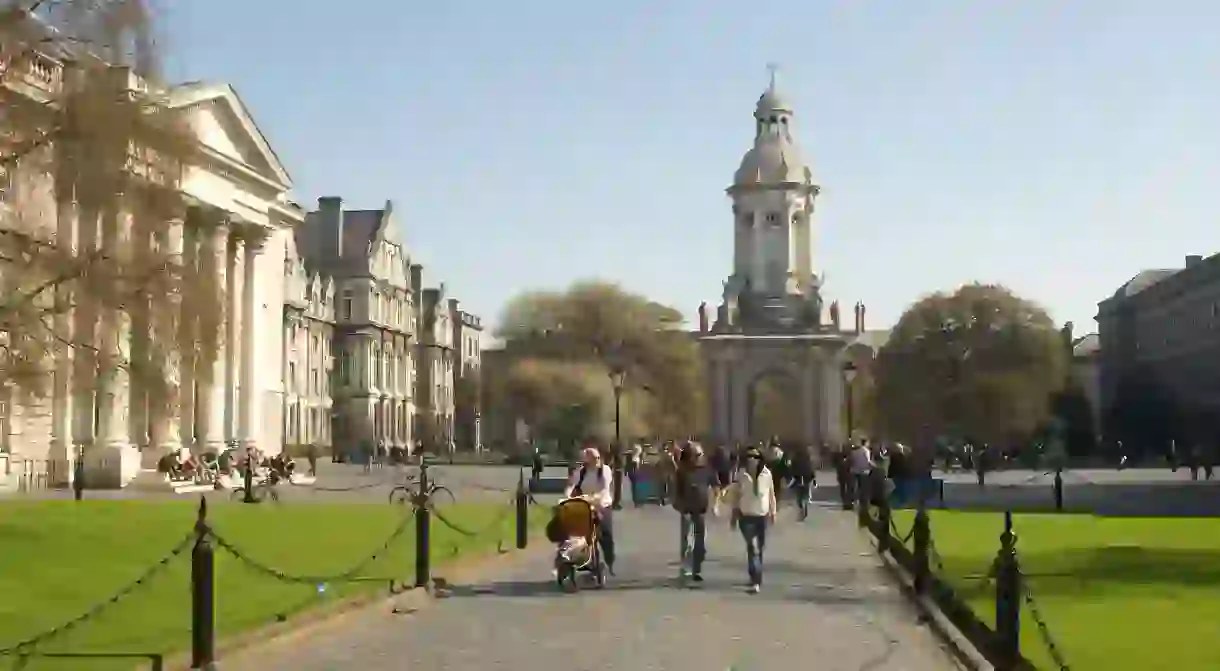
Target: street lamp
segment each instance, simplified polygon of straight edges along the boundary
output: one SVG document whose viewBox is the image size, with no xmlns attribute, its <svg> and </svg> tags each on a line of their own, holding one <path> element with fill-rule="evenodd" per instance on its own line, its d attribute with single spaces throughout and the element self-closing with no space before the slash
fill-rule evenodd
<svg viewBox="0 0 1220 671">
<path fill-rule="evenodd" d="M 621 397 L 625 381 L 626 369 L 620 364 L 616 363 L 611 366 L 609 373 L 613 390 L 615 411 L 615 448 L 613 454 L 614 464 L 614 473 L 613 508 L 617 510 L 622 509 L 622 481 L 623 475 L 621 421 Z"/>
<path fill-rule="evenodd" d="M 843 374 L 846 382 L 847 400 L 847 435 L 850 442 L 854 433 L 853 410 L 853 382 L 858 372 L 856 365 L 853 361 L 849 360 L 843 365 Z"/>
</svg>

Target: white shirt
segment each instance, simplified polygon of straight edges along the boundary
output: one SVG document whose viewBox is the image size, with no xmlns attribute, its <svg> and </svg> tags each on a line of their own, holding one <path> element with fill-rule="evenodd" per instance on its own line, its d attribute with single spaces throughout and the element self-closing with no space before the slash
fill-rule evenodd
<svg viewBox="0 0 1220 671">
<path fill-rule="evenodd" d="M 870 453 L 868 448 L 863 446 L 858 446 L 851 452 L 851 469 L 853 474 L 865 474 L 869 472 L 872 466 Z"/>
<path fill-rule="evenodd" d="M 590 499 L 595 507 L 605 510 L 611 508 L 613 503 L 613 481 L 614 475 L 612 470 L 608 465 L 602 464 L 601 469 L 602 476 L 599 480 L 596 472 L 582 467 L 575 470 L 570 477 L 569 481 L 564 493 L 566 497 L 571 497 L 574 490 L 580 485 L 581 495 Z M 584 481 L 579 481 L 582 471 L 585 472 Z"/>
<path fill-rule="evenodd" d="M 770 470 L 764 467 L 759 474 L 757 494 L 754 485 L 754 477 L 745 469 L 738 470 L 735 477 L 734 486 L 734 506 L 743 516 L 760 517 L 769 515 L 774 511 L 775 499 L 773 480 Z"/>
</svg>

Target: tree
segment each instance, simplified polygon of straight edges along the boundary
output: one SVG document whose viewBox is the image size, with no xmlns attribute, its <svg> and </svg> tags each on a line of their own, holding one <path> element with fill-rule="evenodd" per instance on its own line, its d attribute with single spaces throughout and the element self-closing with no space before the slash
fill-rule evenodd
<svg viewBox="0 0 1220 671">
<path fill-rule="evenodd" d="M 926 444 L 937 436 L 949 436 L 998 445 L 1029 436 L 1050 416 L 1050 398 L 1064 386 L 1067 364 L 1066 350 L 1052 320 L 1043 309 L 1000 286 L 970 283 L 952 294 L 936 293 L 915 303 L 902 316 L 876 361 L 876 413 L 887 435 Z"/>
<path fill-rule="evenodd" d="M 8 0 L 0 10 L 0 68 L 4 99 L 0 145 L 0 169 L 10 207 L 0 221 L 0 387 L 30 400 L 47 396 L 52 371 L 72 366 L 75 385 L 87 389 L 113 384 L 125 375 L 141 375 L 152 413 L 171 413 L 176 401 L 179 360 L 193 361 L 204 380 L 210 375 L 221 330 L 223 303 L 213 258 L 185 264 L 180 247 L 185 206 L 179 187 L 196 154 L 196 141 L 186 121 L 170 107 L 156 69 L 152 15 L 145 0 Z M 190 320 L 181 320 L 179 308 L 183 303 Z"/>
<path fill-rule="evenodd" d="M 682 329 L 681 313 L 610 283 L 587 281 L 575 283 L 563 292 L 529 292 L 510 301 L 503 314 L 498 335 L 511 347 L 543 360 L 589 366 L 601 371 L 603 387 L 610 389 L 612 371 L 622 371 L 626 390 L 624 397 L 632 399 L 633 420 L 643 417 L 646 430 L 653 434 L 674 435 L 697 433 L 702 426 L 702 371 L 696 343 Z M 624 438 L 633 435 L 624 429 Z"/>
</svg>

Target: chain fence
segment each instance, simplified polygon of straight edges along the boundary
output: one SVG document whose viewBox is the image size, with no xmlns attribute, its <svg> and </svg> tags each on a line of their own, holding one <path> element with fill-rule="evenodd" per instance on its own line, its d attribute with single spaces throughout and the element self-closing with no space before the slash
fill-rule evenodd
<svg viewBox="0 0 1220 671">
<path fill-rule="evenodd" d="M 159 560 L 150 566 L 138 577 L 115 592 L 109 597 L 96 603 L 76 616 L 40 633 L 0 649 L 0 657 L 11 656 L 26 657 L 43 644 L 63 636 L 89 621 L 93 620 L 149 583 L 167 570 L 173 561 L 193 546 L 198 536 L 193 530 Z"/>
<path fill-rule="evenodd" d="M 1022 596 L 1036 626 L 1041 640 L 1058 671 L 1070 671 L 1070 668 L 1060 646 L 1053 636 L 1029 585 L 1029 580 L 1022 580 Z"/>
</svg>

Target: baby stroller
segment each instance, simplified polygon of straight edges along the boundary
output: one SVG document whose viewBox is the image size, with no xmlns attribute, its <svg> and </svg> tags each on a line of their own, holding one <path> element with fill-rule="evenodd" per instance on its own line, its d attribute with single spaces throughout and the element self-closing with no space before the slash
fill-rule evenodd
<svg viewBox="0 0 1220 671">
<path fill-rule="evenodd" d="M 579 572 L 591 573 L 598 587 L 605 586 L 605 568 L 599 542 L 599 520 L 596 510 L 587 500 L 580 498 L 568 498 L 555 505 L 552 519 L 547 527 L 548 538 L 557 545 L 554 566 L 557 585 L 562 589 L 579 590 L 577 576 Z"/>
</svg>

